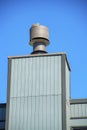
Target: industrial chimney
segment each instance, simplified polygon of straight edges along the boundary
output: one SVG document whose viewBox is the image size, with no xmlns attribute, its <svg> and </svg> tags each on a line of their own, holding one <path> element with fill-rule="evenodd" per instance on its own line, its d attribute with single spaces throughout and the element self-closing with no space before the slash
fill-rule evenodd
<svg viewBox="0 0 87 130">
<path fill-rule="evenodd" d="M 39 24 L 33 24 L 31 28 L 30 29 L 30 45 L 33 46 L 33 50 L 32 54 L 43 53 L 48 53 L 46 51 L 46 47 L 49 43 L 49 32 L 47 27 Z"/>
</svg>

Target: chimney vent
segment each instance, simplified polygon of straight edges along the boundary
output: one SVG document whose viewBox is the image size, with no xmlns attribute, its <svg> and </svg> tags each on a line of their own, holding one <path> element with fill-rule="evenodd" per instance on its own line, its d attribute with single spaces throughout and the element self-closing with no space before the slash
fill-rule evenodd
<svg viewBox="0 0 87 130">
<path fill-rule="evenodd" d="M 49 43 L 49 32 L 47 27 L 39 24 L 37 23 L 38 24 L 33 24 L 31 28 L 30 29 L 30 45 L 33 46 L 33 50 L 32 54 L 41 53 L 48 53 L 46 51 L 46 47 Z"/>
</svg>

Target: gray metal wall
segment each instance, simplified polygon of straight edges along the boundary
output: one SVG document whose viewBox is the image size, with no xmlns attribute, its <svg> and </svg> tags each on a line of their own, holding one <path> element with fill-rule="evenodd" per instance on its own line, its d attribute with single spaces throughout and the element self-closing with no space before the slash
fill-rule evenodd
<svg viewBox="0 0 87 130">
<path fill-rule="evenodd" d="M 83 118 L 87 117 L 87 104 L 71 104 L 70 107 L 70 117 L 73 118 Z"/>
<path fill-rule="evenodd" d="M 68 62 L 65 54 L 48 54 L 44 55 L 34 55 L 19 57 L 13 57 L 9 58 L 9 62 L 8 85 L 8 91 L 6 119 L 6 130 L 27 130 L 25 129 L 32 130 L 69 130 L 72 128 L 76 127 L 87 126 L 87 103 L 83 103 L 83 101 L 82 100 L 76 101 L 70 101 L 70 70 Z"/>
<path fill-rule="evenodd" d="M 54 56 L 38 56 L 36 57 L 32 56 L 23 58 L 13 58 L 9 59 L 9 64 L 11 64 L 9 70 L 9 79 L 8 90 L 7 111 L 6 130 L 27 130 L 25 129 L 32 130 L 52 130 L 62 130 L 62 99 L 61 80 L 61 56 L 57 55 L 59 56 L 52 55 Z"/>
<path fill-rule="evenodd" d="M 61 57 L 55 56 L 47 56 L 45 57 L 38 57 L 22 58 L 12 59 L 11 68 L 11 84 L 10 93 L 10 97 L 24 97 L 31 96 L 48 95 L 61 94 L 61 61 Z"/>
<path fill-rule="evenodd" d="M 77 100 L 73 100 L 69 102 L 71 102 L 70 107 L 70 126 L 73 127 L 82 127 L 86 126 L 87 128 L 87 100 L 81 99 Z"/>
</svg>

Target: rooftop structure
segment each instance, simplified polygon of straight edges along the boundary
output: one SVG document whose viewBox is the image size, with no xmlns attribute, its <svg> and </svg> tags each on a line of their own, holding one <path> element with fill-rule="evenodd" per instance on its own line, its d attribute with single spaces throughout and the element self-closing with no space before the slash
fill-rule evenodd
<svg viewBox="0 0 87 130">
<path fill-rule="evenodd" d="M 71 99 L 70 94 L 70 71 L 71 71 L 69 63 L 67 57 L 65 53 L 46 53 L 46 47 L 49 43 L 49 32 L 47 27 L 37 24 L 35 24 L 31 27 L 30 32 L 30 43 L 33 47 L 33 51 L 30 55 L 24 56 L 16 56 L 14 57 L 12 56 L 8 58 L 8 83 L 6 113 L 6 130 L 87 130 L 87 99 Z"/>
<path fill-rule="evenodd" d="M 34 46 L 33 47 L 33 53 L 46 53 L 46 47 L 49 43 L 49 32 L 47 27 L 39 24 L 33 24 L 31 28 L 30 29 L 30 45 Z"/>
</svg>

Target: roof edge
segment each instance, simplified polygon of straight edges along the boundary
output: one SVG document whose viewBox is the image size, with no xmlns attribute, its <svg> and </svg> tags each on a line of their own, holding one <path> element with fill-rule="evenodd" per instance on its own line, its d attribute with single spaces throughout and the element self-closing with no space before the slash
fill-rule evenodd
<svg viewBox="0 0 87 130">
<path fill-rule="evenodd" d="M 8 56 L 8 59 L 23 58 L 33 57 L 44 56 L 54 56 L 55 55 L 56 56 L 61 55 L 65 55 L 65 59 L 67 63 L 69 69 L 71 72 L 70 66 L 68 61 L 67 56 L 65 52 L 59 52 L 55 53 L 50 53 L 38 54 L 32 54 L 26 55 L 14 56 Z"/>
<path fill-rule="evenodd" d="M 82 98 L 84 99 L 70 99 L 70 104 L 87 104 L 87 98 Z"/>
</svg>

